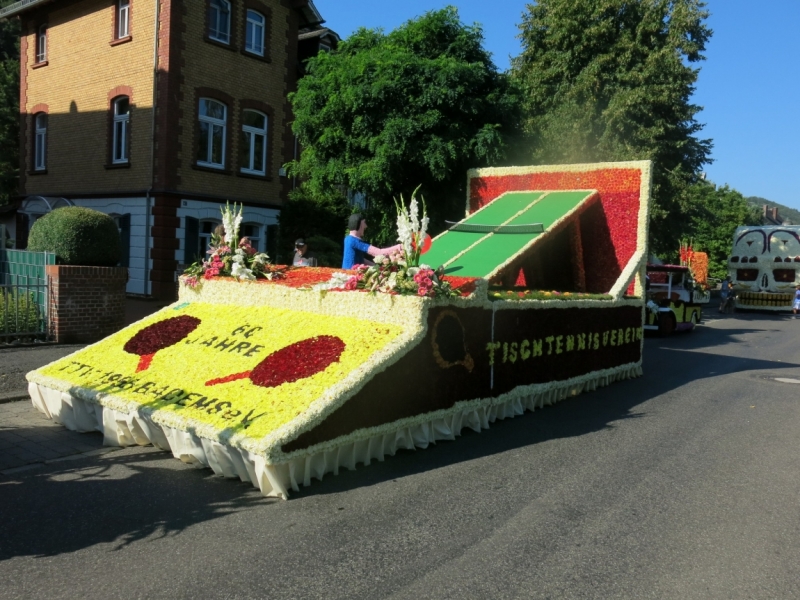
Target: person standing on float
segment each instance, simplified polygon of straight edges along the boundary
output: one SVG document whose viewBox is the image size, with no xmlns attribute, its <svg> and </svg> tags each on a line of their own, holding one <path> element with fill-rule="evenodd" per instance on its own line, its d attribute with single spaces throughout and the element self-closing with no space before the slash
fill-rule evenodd
<svg viewBox="0 0 800 600">
<path fill-rule="evenodd" d="M 366 229 L 367 225 L 366 221 L 362 214 L 357 213 L 350 216 L 348 220 L 348 226 L 349 234 L 345 237 L 344 244 L 344 251 L 342 265 L 342 269 L 351 269 L 354 265 L 361 264 L 373 265 L 372 261 L 368 259 L 368 256 L 374 256 L 391 254 L 402 250 L 402 245 L 400 244 L 390 247 L 381 249 L 373 246 L 366 242 L 362 239 Z"/>
</svg>

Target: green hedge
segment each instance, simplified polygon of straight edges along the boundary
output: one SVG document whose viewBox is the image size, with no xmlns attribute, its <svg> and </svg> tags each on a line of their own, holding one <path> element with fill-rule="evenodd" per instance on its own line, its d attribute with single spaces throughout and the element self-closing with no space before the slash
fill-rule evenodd
<svg viewBox="0 0 800 600">
<path fill-rule="evenodd" d="M 31 229 L 27 250 L 53 252 L 59 264 L 94 266 L 116 266 L 120 259 L 120 240 L 117 225 L 111 217 L 103 213 L 88 208 L 72 206 L 56 209 L 37 220 Z"/>
</svg>

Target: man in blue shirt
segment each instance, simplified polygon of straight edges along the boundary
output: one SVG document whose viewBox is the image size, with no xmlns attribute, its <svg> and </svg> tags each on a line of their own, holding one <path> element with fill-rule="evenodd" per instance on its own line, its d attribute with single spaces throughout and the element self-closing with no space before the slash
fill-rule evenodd
<svg viewBox="0 0 800 600">
<path fill-rule="evenodd" d="M 366 264 L 371 265 L 372 261 L 368 259 L 368 255 L 374 256 L 390 254 L 401 250 L 403 245 L 399 244 L 388 248 L 381 249 L 373 246 L 362 240 L 365 231 L 367 226 L 365 218 L 359 212 L 350 216 L 348 220 L 348 226 L 349 234 L 345 237 L 344 244 L 344 251 L 342 265 L 342 269 L 351 269 L 354 265 L 361 264 Z"/>
</svg>

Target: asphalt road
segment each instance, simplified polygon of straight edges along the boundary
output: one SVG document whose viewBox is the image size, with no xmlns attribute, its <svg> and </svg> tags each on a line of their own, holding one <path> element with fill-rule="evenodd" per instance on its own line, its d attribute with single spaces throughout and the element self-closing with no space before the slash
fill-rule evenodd
<svg viewBox="0 0 800 600">
<path fill-rule="evenodd" d="M 119 450 L 102 456 L 52 464 L 0 478 L 0 595 L 4 598 L 635 598 L 800 598 L 800 438 L 800 321 L 773 315 L 734 315 L 710 321 L 693 333 L 645 341 L 645 376 L 586 394 L 423 451 L 410 452 L 315 483 L 288 501 L 265 499 L 250 485 L 214 477 L 209 470 L 195 470 L 152 448 Z M 776 377 L 796 379 L 797 383 L 775 381 Z"/>
<path fill-rule="evenodd" d="M 17 347 L 0 347 L 0 402 L 7 395 L 18 396 L 20 392 L 27 390 L 27 381 L 25 377 L 26 373 L 45 364 L 55 361 L 84 347 L 85 345 L 43 345 L 39 346 Z M 36 364 L 39 360 L 42 364 Z"/>
</svg>

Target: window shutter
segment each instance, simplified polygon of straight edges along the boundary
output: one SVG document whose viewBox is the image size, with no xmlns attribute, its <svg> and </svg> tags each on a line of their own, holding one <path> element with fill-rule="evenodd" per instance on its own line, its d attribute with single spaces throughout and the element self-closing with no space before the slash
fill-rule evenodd
<svg viewBox="0 0 800 600">
<path fill-rule="evenodd" d="M 125 214 L 120 216 L 118 220 L 120 237 L 120 266 L 125 267 L 130 267 L 130 246 L 131 224 L 131 214 Z"/>
<path fill-rule="evenodd" d="M 266 252 L 269 256 L 272 263 L 278 263 L 278 225 L 269 225 L 264 229 L 266 230 L 265 241 L 264 243 Z"/>
<path fill-rule="evenodd" d="M 29 224 L 29 218 L 28 214 L 18 213 L 16 215 L 16 228 L 15 241 L 16 249 L 26 249 L 28 244 Z"/>
<path fill-rule="evenodd" d="M 185 219 L 184 257 L 184 264 L 188 266 L 198 260 L 199 244 L 199 220 L 195 218 L 186 216 Z"/>
</svg>

